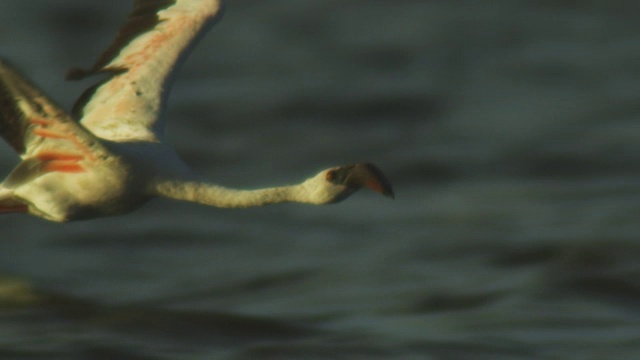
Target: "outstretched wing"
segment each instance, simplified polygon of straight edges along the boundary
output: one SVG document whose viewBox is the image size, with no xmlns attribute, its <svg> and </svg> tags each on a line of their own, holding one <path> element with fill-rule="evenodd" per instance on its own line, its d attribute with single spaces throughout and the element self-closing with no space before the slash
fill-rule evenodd
<svg viewBox="0 0 640 360">
<path fill-rule="evenodd" d="M 0 134 L 13 149 L 24 158 L 31 156 L 35 148 L 41 151 L 43 142 L 49 139 L 56 142 L 69 142 L 71 147 L 94 147 L 96 139 L 79 125 L 58 106 L 5 61 L 0 58 Z M 72 141 L 64 141 L 72 138 Z"/>
<path fill-rule="evenodd" d="M 68 79 L 80 79 L 96 73 L 109 73 L 109 78 L 83 93 L 74 107 L 74 115 L 81 119 L 81 124 L 99 137 L 114 141 L 161 141 L 164 125 L 161 116 L 169 90 L 172 75 L 197 40 L 222 15 L 222 0 L 136 0 L 135 9 L 119 32 L 114 42 L 99 58 L 95 65 L 89 70 L 73 69 L 68 75 Z"/>
</svg>

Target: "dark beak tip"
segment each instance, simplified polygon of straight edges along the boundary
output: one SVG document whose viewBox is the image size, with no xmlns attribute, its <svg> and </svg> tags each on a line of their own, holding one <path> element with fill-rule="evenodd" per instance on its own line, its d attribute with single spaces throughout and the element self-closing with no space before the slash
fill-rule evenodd
<svg viewBox="0 0 640 360">
<path fill-rule="evenodd" d="M 387 184 L 380 190 L 382 191 L 377 191 L 382 195 L 391 199 L 395 199 L 395 194 L 391 187 Z"/>
<path fill-rule="evenodd" d="M 383 174 L 375 165 L 368 163 L 363 163 L 350 166 L 344 168 L 349 170 L 349 174 L 346 178 L 346 185 L 350 186 L 356 189 L 363 187 L 366 187 L 374 191 L 392 199 L 395 199 L 395 194 L 389 182 Z"/>
</svg>

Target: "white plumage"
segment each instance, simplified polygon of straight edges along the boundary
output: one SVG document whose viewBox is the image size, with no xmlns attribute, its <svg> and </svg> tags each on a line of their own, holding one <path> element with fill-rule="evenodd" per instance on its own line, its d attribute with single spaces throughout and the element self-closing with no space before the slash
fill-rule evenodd
<svg viewBox="0 0 640 360">
<path fill-rule="evenodd" d="M 297 185 L 254 190 L 231 189 L 204 181 L 190 169 L 163 140 L 164 121 L 162 117 L 173 75 L 199 37 L 221 17 L 222 5 L 220 0 L 136 0 L 134 10 L 112 44 L 89 70 L 73 69 L 67 76 L 72 79 L 82 78 L 96 73 L 108 73 L 107 79 L 86 91 L 75 105 L 72 114 L 67 114 L 5 61 L 0 59 L 0 134 L 20 155 L 22 160 L 0 186 L 0 213 L 25 212 L 53 221 L 65 221 L 126 213 L 140 206 L 155 195 L 220 207 L 248 207 L 284 202 L 326 204 L 341 201 L 363 186 L 393 198 L 391 186 L 378 169 L 370 164 L 357 164 L 326 169 Z"/>
</svg>

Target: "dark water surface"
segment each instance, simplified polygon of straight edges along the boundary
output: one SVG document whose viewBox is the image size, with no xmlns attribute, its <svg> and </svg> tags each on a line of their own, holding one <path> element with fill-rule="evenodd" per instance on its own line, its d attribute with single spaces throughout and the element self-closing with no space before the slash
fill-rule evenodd
<svg viewBox="0 0 640 360">
<path fill-rule="evenodd" d="M 328 166 L 366 160 L 376 163 L 389 175 L 397 194 L 395 202 L 363 191 L 338 206 L 321 207 L 286 205 L 244 210 L 224 210 L 158 199 L 128 216 L 60 225 L 25 216 L 0 216 L 0 359 L 640 359 L 640 25 L 636 1 L 312 1 L 284 0 L 276 1 L 230 1 L 224 19 L 200 44 L 178 77 L 170 104 L 170 140 L 189 163 L 220 184 L 247 188 L 296 182 Z M 112 38 L 130 8 L 129 1 L 91 2 L 79 0 L 3 0 L 0 4 L 0 56 L 8 57 L 67 109 L 90 82 L 66 83 L 62 77 L 69 67 L 89 65 Z M 4 143 L 0 147 L 0 171 L 7 174 L 18 159 Z"/>
</svg>

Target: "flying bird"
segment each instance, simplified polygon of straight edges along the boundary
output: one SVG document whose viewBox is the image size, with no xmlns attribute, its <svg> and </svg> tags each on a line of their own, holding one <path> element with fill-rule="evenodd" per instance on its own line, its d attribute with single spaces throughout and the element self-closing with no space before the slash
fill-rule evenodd
<svg viewBox="0 0 640 360">
<path fill-rule="evenodd" d="M 65 112 L 5 60 L 0 58 L 0 135 L 21 156 L 21 161 L 0 185 L 0 213 L 28 213 L 51 221 L 62 222 L 123 214 L 138 208 L 150 199 L 158 196 L 224 208 L 240 208 L 287 202 L 315 204 L 332 204 L 343 200 L 364 186 L 393 199 L 393 190 L 381 171 L 368 162 L 325 169 L 298 184 L 251 190 L 234 189 L 208 182 L 192 171 L 164 141 L 164 110 L 172 79 L 176 71 L 198 39 L 221 17 L 223 5 L 221 0 L 136 0 L 133 11 L 113 42 L 90 69 L 72 69 L 66 76 L 70 79 L 80 79 L 97 74 L 105 74 L 105 79 L 82 94 L 70 113 Z"/>
</svg>

